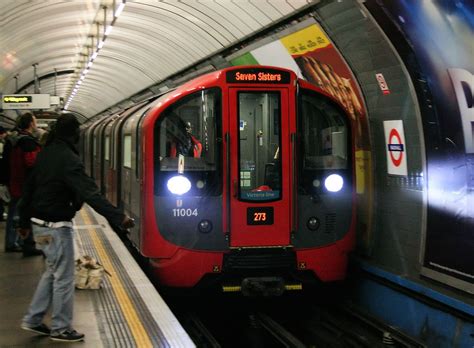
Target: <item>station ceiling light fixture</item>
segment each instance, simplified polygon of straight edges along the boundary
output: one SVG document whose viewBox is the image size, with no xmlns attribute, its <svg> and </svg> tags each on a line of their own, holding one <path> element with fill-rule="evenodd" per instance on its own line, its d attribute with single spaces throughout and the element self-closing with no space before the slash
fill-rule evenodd
<svg viewBox="0 0 474 348">
<path fill-rule="evenodd" d="M 112 19 L 108 25 L 107 23 L 107 15 L 108 7 L 103 5 L 103 23 L 96 19 L 94 22 L 96 25 L 96 35 L 91 34 L 90 37 L 92 41 L 92 45 L 87 47 L 87 54 L 84 55 L 89 58 L 84 61 L 81 60 L 79 70 L 81 72 L 66 101 L 64 108 L 64 110 L 68 110 L 70 103 L 74 98 L 90 70 L 100 51 L 103 47 L 106 40 L 112 31 L 113 27 L 124 8 L 127 0 L 122 0 L 117 7 L 115 0 L 112 5 L 113 13 Z M 100 32 L 101 23 L 103 28 L 103 33 L 101 37 Z M 96 39 L 96 44 L 94 41 Z"/>
</svg>

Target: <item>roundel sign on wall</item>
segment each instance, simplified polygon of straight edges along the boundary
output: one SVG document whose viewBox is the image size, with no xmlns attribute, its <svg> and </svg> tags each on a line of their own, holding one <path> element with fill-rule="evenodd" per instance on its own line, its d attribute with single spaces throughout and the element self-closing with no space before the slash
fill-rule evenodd
<svg viewBox="0 0 474 348">
<path fill-rule="evenodd" d="M 401 120 L 394 120 L 392 121 L 384 121 L 384 128 L 386 148 L 387 158 L 387 166 L 388 174 L 407 176 L 406 146 L 404 134 L 403 123 Z"/>
</svg>

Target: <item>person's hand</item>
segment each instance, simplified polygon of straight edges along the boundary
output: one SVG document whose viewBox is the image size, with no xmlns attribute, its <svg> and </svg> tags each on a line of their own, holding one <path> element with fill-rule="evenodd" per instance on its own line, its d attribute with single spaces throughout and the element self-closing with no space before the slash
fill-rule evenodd
<svg viewBox="0 0 474 348">
<path fill-rule="evenodd" d="M 31 232 L 31 229 L 29 228 L 19 228 L 18 227 L 17 232 L 21 239 L 26 239 Z"/>
<path fill-rule="evenodd" d="M 133 218 L 132 218 L 127 215 L 124 218 L 124 219 L 121 224 L 121 228 L 126 229 L 127 229 L 131 228 L 135 226 L 135 222 Z"/>
</svg>

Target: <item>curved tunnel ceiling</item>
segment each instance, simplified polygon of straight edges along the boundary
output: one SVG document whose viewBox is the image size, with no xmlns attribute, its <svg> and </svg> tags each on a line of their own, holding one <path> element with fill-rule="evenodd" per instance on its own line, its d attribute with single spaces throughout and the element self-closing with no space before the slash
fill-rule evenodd
<svg viewBox="0 0 474 348">
<path fill-rule="evenodd" d="M 89 117 L 152 85 L 158 84 L 168 77 L 262 29 L 283 18 L 293 14 L 314 1 L 310 0 L 153 0 L 126 1 L 122 12 L 116 16 L 122 0 L 115 1 L 1 0 L 2 9 L 0 16 L 0 92 L 4 94 L 21 93 L 34 93 L 34 64 L 36 64 L 36 74 L 40 78 L 40 93 L 62 96 L 66 102 L 68 109 Z M 103 44 L 89 69 L 86 68 L 103 37 Z M 113 24 L 110 34 L 103 36 L 109 24 Z"/>
</svg>

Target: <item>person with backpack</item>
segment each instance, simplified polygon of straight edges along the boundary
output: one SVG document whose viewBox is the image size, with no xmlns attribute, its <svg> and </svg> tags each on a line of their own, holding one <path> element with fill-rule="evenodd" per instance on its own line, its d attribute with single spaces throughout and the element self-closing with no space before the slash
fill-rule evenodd
<svg viewBox="0 0 474 348">
<path fill-rule="evenodd" d="M 8 176 L 6 173 L 8 167 L 4 161 L 3 155 L 4 151 L 4 147 L 7 135 L 8 135 L 7 130 L 2 126 L 0 126 L 0 221 L 4 221 L 4 205 L 8 203 L 10 200 L 9 194 L 7 186 L 7 180 Z"/>
<path fill-rule="evenodd" d="M 10 202 L 8 208 L 8 212 L 5 236 L 5 252 L 22 252 L 25 257 L 29 256 L 42 255 L 42 252 L 35 247 L 35 243 L 31 235 L 26 237 L 20 247 L 16 230 L 18 217 L 17 216 L 17 205 L 22 193 L 23 186 L 31 171 L 35 163 L 37 155 L 41 149 L 39 144 L 33 135 L 37 128 L 36 117 L 30 112 L 18 116 L 16 128 L 7 138 L 3 156 L 8 166 L 8 179 L 7 183 L 10 195 Z"/>
</svg>

